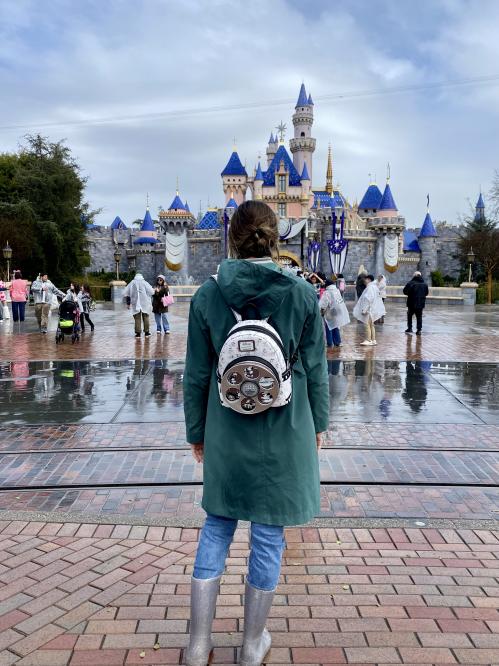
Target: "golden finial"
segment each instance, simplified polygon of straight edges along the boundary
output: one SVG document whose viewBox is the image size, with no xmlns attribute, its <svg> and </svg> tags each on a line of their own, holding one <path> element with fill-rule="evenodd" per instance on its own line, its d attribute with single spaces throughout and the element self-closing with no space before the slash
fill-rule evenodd
<svg viewBox="0 0 499 666">
<path fill-rule="evenodd" d="M 237 145 L 236 138 L 234 135 L 233 140 L 233 151 L 236 152 L 237 150 Z"/>
<path fill-rule="evenodd" d="M 388 161 L 387 166 L 387 175 L 386 179 L 387 183 L 389 182 L 390 178 L 390 164 Z"/>
<path fill-rule="evenodd" d="M 177 174 L 176 181 L 176 194 L 178 197 L 179 193 L 179 178 Z"/>
<path fill-rule="evenodd" d="M 149 194 L 147 191 L 146 196 L 146 210 L 149 210 Z"/>
<path fill-rule="evenodd" d="M 333 177 L 332 160 L 332 156 L 331 143 L 329 143 L 328 150 L 328 160 L 327 167 L 326 184 L 325 189 L 327 193 L 331 196 L 333 192 Z"/>
</svg>

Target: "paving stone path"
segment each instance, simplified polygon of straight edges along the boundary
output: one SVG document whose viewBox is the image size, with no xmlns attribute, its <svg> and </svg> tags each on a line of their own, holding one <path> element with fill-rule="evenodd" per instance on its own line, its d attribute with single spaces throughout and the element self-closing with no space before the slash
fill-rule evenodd
<svg viewBox="0 0 499 666">
<path fill-rule="evenodd" d="M 305 528 L 286 530 L 287 547 L 281 579 L 269 622 L 274 648 L 265 663 L 322 665 L 337 664 L 499 664 L 499 530 L 390 528 L 386 529 Z M 97 524 L 2 521 L 0 525 L 0 664 L 26 666 L 181 664 L 188 637 L 189 581 L 199 531 L 193 529 Z M 242 639 L 244 574 L 247 563 L 247 530 L 239 529 L 228 560 L 214 625 L 216 664 L 235 664 Z"/>
</svg>

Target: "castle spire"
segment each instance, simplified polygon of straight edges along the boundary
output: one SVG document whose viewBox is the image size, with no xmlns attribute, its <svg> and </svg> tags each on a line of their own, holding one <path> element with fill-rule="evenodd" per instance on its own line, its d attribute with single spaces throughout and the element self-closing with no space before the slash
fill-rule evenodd
<svg viewBox="0 0 499 666">
<path fill-rule="evenodd" d="M 332 159 L 331 144 L 329 144 L 328 151 L 327 176 L 326 174 L 326 185 L 325 189 L 330 196 L 332 195 L 333 191 L 333 178 Z"/>
</svg>

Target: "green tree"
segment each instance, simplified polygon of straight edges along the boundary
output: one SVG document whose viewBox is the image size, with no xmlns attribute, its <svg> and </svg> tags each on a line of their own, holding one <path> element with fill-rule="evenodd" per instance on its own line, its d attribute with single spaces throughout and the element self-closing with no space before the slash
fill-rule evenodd
<svg viewBox="0 0 499 666">
<path fill-rule="evenodd" d="M 21 268 L 26 276 L 32 278 L 41 270 L 46 270 L 54 279 L 63 285 L 68 283 L 72 275 L 80 274 L 89 261 L 85 234 L 87 222 L 91 222 L 97 211 L 91 211 L 84 199 L 86 180 L 81 174 L 81 169 L 72 156 L 70 149 L 61 142 L 54 143 L 39 135 L 25 137 L 25 143 L 17 153 L 0 155 L 0 248 L 8 241 L 13 249 L 13 266 Z"/>
</svg>

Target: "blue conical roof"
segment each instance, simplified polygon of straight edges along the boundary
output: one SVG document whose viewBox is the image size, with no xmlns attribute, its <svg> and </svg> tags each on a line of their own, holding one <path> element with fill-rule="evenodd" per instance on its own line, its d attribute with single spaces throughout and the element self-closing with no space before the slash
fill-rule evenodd
<svg viewBox="0 0 499 666">
<path fill-rule="evenodd" d="M 314 104 L 314 102 L 313 102 L 311 94 L 309 94 L 308 99 L 308 105 L 313 106 Z"/>
<path fill-rule="evenodd" d="M 304 164 L 301 176 L 301 180 L 310 180 L 310 178 L 309 176 L 306 162 L 304 162 Z"/>
<path fill-rule="evenodd" d="M 259 161 L 257 168 L 257 169 L 254 180 L 257 181 L 257 180 L 262 181 L 263 181 L 263 174 L 261 168 L 260 162 Z"/>
<path fill-rule="evenodd" d="M 235 150 L 231 155 L 227 164 L 223 171 L 221 172 L 221 176 L 232 175 L 242 175 L 247 176 L 246 170 L 240 160 L 238 153 Z"/>
<path fill-rule="evenodd" d="M 169 210 L 186 210 L 184 205 L 179 196 L 177 191 L 177 193 L 169 208 Z"/>
<path fill-rule="evenodd" d="M 283 161 L 287 172 L 289 173 L 289 185 L 294 186 L 299 186 L 301 182 L 300 176 L 293 163 L 284 145 L 280 145 L 273 159 L 264 175 L 264 184 L 267 186 L 275 186 L 275 173 L 279 168 L 281 161 Z"/>
<path fill-rule="evenodd" d="M 116 216 L 112 223 L 110 228 L 114 230 L 119 229 L 127 229 L 126 225 L 123 222 L 119 216 Z"/>
<path fill-rule="evenodd" d="M 197 225 L 197 229 L 206 230 L 215 230 L 220 228 L 218 221 L 217 210 L 208 210 L 204 215 L 201 220 Z"/>
<path fill-rule="evenodd" d="M 485 209 L 485 205 L 483 200 L 482 193 L 480 192 L 478 200 L 476 206 L 477 209 Z"/>
<path fill-rule="evenodd" d="M 237 209 L 238 206 L 237 203 L 232 196 L 231 196 L 230 200 L 227 203 L 225 207 L 226 208 L 230 208 Z"/>
<path fill-rule="evenodd" d="M 397 208 L 388 182 L 385 187 L 379 207 L 379 210 L 390 211 L 397 211 Z"/>
<path fill-rule="evenodd" d="M 269 140 L 269 144 L 274 143 L 274 137 L 273 132 L 271 132 Z"/>
<path fill-rule="evenodd" d="M 376 184 L 371 184 L 367 189 L 358 207 L 360 209 L 372 209 L 376 210 L 379 209 L 383 196 L 380 190 Z"/>
<path fill-rule="evenodd" d="M 184 205 L 184 208 L 186 212 L 190 212 L 190 209 L 188 205 L 187 200 L 186 201 Z"/>
<path fill-rule="evenodd" d="M 419 238 L 430 237 L 435 237 L 438 235 L 433 224 L 430 214 L 427 211 L 421 230 L 419 234 Z"/>
<path fill-rule="evenodd" d="M 421 252 L 421 251 L 416 234 L 412 231 L 408 230 L 403 230 L 403 251 Z"/>
<path fill-rule="evenodd" d="M 300 89 L 299 96 L 296 105 L 295 109 L 296 108 L 300 106 L 304 106 L 308 105 L 308 100 L 305 88 L 304 83 L 302 83 Z"/>
<path fill-rule="evenodd" d="M 141 226 L 140 231 L 156 231 L 153 221 L 150 214 L 149 208 L 147 208 L 143 222 Z"/>
</svg>

